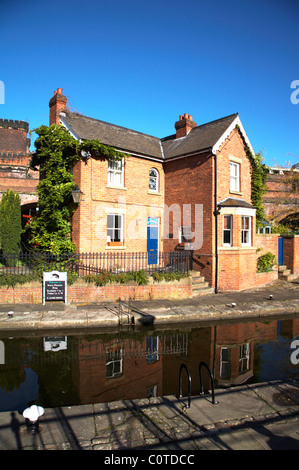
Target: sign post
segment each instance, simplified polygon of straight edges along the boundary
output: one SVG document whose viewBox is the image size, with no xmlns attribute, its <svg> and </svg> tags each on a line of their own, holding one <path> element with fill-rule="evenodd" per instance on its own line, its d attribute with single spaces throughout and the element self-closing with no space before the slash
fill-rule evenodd
<svg viewBox="0 0 299 470">
<path fill-rule="evenodd" d="M 43 272 L 43 305 L 47 301 L 63 301 L 67 304 L 67 272 L 62 272 L 55 271 L 51 272 Z"/>
</svg>

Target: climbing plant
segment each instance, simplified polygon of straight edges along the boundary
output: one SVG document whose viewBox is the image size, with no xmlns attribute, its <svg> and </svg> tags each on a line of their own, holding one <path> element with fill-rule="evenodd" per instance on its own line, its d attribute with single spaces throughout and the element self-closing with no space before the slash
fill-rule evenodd
<svg viewBox="0 0 299 470">
<path fill-rule="evenodd" d="M 72 168 L 82 157 L 82 151 L 96 158 L 123 158 L 123 154 L 108 146 L 101 143 L 98 139 L 81 141 L 77 140 L 61 125 L 51 125 L 50 127 L 42 126 L 34 130 L 38 137 L 35 142 L 35 151 L 32 155 L 30 165 L 31 169 L 40 170 L 40 181 L 37 187 L 39 210 L 26 227 L 29 232 L 29 238 L 31 246 L 38 249 L 58 254 L 64 252 L 74 252 L 76 248 L 71 238 L 71 220 L 76 207 L 72 199 L 72 191 L 76 187 L 72 173 Z"/>
<path fill-rule="evenodd" d="M 252 171 L 251 176 L 251 198 L 252 204 L 256 207 L 256 211 L 257 227 L 260 225 L 260 221 L 264 220 L 265 216 L 265 211 L 262 200 L 262 196 L 266 190 L 266 179 L 268 171 L 266 166 L 263 162 L 263 157 L 261 152 L 253 154 L 246 142 L 240 130 L 239 126 L 235 126 L 238 128 L 243 139 L 246 154 L 251 164 Z"/>
</svg>

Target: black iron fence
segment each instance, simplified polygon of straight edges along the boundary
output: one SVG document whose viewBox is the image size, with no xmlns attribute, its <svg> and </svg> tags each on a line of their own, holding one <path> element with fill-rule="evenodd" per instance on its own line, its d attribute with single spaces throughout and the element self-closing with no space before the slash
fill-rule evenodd
<svg viewBox="0 0 299 470">
<path fill-rule="evenodd" d="M 192 268 L 192 254 L 188 251 L 182 251 L 178 252 L 161 252 L 157 253 L 137 252 L 131 252 L 69 253 L 56 255 L 48 252 L 32 252 L 0 254 L 0 274 L 29 274 L 34 275 L 42 274 L 42 272 L 63 271 L 73 272 L 81 276 L 92 274 L 99 274 L 105 272 L 118 273 L 144 270 L 149 275 L 155 272 L 161 273 L 166 272 L 179 272 L 188 273 Z"/>
</svg>

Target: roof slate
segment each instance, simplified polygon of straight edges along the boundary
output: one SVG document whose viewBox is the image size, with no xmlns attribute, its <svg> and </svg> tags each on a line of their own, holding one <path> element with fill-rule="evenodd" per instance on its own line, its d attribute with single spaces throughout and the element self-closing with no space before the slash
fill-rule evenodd
<svg viewBox="0 0 299 470">
<path fill-rule="evenodd" d="M 62 119 L 76 135 L 78 138 L 90 140 L 95 139 L 99 139 L 103 144 L 111 146 L 121 151 L 126 151 L 130 153 L 135 153 L 160 159 L 163 159 L 160 139 L 155 137 L 112 124 L 92 118 L 75 113 L 68 112 Z"/>
<path fill-rule="evenodd" d="M 176 157 L 194 153 L 209 149 L 213 147 L 238 115 L 237 113 L 196 127 L 191 130 L 186 137 L 176 138 L 175 134 L 161 139 L 129 129 L 92 118 L 76 113 L 68 111 L 61 119 L 75 134 L 78 138 L 91 140 L 97 138 L 104 144 L 112 146 L 118 150 L 141 155 L 162 160 L 167 160 Z"/>
<path fill-rule="evenodd" d="M 178 138 L 174 135 L 166 139 L 162 139 L 162 143 L 166 160 L 170 158 L 197 152 L 212 148 L 218 141 L 230 125 L 236 118 L 239 114 L 232 114 L 232 115 L 198 126 L 192 129 L 186 137 Z"/>
<path fill-rule="evenodd" d="M 242 199 L 232 198 L 228 198 L 223 201 L 217 204 L 221 207 L 238 207 L 251 208 L 249 209 L 256 208 L 251 204 Z"/>
</svg>

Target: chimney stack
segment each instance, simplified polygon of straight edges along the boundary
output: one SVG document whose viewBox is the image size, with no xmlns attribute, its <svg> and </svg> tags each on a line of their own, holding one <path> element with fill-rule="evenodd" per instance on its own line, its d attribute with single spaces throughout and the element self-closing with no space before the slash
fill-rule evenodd
<svg viewBox="0 0 299 470">
<path fill-rule="evenodd" d="M 180 120 L 175 123 L 176 134 L 176 138 L 184 137 L 185 136 L 189 133 L 192 128 L 197 127 L 197 125 L 195 121 L 193 121 L 192 117 L 193 116 L 186 113 L 184 115 L 180 115 L 179 119 Z"/>
<path fill-rule="evenodd" d="M 63 92 L 62 88 L 56 88 L 58 89 L 54 91 L 54 96 L 51 98 L 49 103 L 50 113 L 49 125 L 55 124 L 59 124 L 60 119 L 59 116 L 61 112 L 65 112 L 66 109 L 67 99 L 63 94 Z"/>
</svg>

